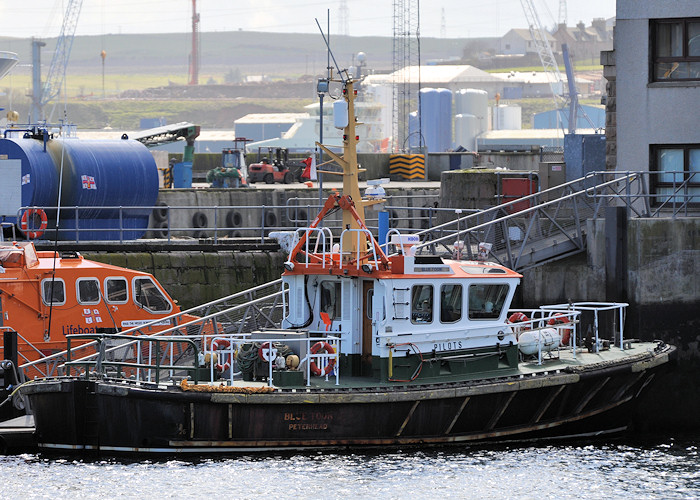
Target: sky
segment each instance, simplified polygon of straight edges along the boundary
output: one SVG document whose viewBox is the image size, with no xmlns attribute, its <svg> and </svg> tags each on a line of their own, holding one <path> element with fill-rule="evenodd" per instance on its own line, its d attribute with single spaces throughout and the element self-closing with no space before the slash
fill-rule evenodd
<svg viewBox="0 0 700 500">
<path fill-rule="evenodd" d="M 200 14 L 200 30 L 205 32 L 242 30 L 278 32 L 319 33 L 314 18 L 318 18 L 325 31 L 329 10 L 331 35 L 342 34 L 341 19 L 341 3 L 346 5 L 348 34 L 352 36 L 392 36 L 393 24 L 393 0 L 387 0 L 251 0 L 197 0 L 197 9 Z M 191 32 L 192 0 L 84 0 L 75 35 L 98 35 L 103 34 L 185 32 Z M 528 28 L 520 0 L 420 0 L 420 37 L 500 37 L 512 28 Z M 68 0 L 0 0 L 1 36 L 46 38 L 57 36 L 60 32 L 63 16 Z M 594 17 L 610 18 L 615 15 L 615 0 L 534 0 L 535 7 L 542 23 L 548 27 L 554 26 L 559 18 L 560 3 L 566 4 L 567 24 L 571 26 L 582 20 L 588 26 Z"/>
</svg>

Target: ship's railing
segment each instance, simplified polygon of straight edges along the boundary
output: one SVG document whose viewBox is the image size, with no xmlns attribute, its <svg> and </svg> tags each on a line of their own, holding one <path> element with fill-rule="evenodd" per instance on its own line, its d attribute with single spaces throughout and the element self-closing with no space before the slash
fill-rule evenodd
<svg viewBox="0 0 700 500">
<path fill-rule="evenodd" d="M 179 337 L 158 335 L 137 337 L 115 334 L 79 334 L 67 336 L 68 346 L 67 357 L 62 366 L 66 375 L 118 379 L 126 379 L 135 383 L 163 384 L 190 378 L 196 384 L 208 375 L 208 381 L 215 382 L 227 381 L 232 385 L 240 381 L 251 382 L 255 375 L 266 380 L 268 386 L 273 387 L 276 373 L 283 371 L 303 371 L 307 386 L 311 386 L 311 380 L 316 370 L 327 382 L 330 376 L 335 377 L 335 386 L 340 382 L 339 369 L 340 338 L 320 331 L 309 331 L 303 336 L 290 331 L 288 338 L 283 331 L 272 332 L 261 332 L 253 339 L 250 334 L 228 335 L 183 336 Z M 95 354 L 74 359 L 70 347 L 74 341 L 82 342 L 88 340 L 97 345 Z M 260 363 L 265 369 L 265 373 L 255 373 L 254 363 Z M 116 350 L 125 351 L 126 355 L 114 356 Z M 298 365 L 286 360 L 295 355 Z M 115 341 L 121 344 L 117 347 L 113 346 Z M 252 353 L 253 357 L 246 357 L 246 353 Z"/>
<path fill-rule="evenodd" d="M 166 372 L 167 381 L 171 381 L 176 373 L 182 377 L 187 376 L 192 378 L 195 384 L 199 381 L 198 367 L 199 353 L 197 342 L 189 338 L 182 337 L 162 336 L 139 337 L 135 339 L 131 336 L 116 334 L 78 334 L 67 336 L 68 347 L 66 360 L 63 366 L 68 376 L 73 375 L 125 378 L 139 382 L 151 382 L 159 385 L 163 379 L 162 372 Z M 72 361 L 71 343 L 75 340 L 91 340 L 97 345 L 97 351 L 95 355 Z M 130 352 L 129 357 L 119 360 L 108 357 L 107 350 L 115 350 L 114 346 L 108 349 L 108 344 L 121 341 L 125 344 L 119 348 Z M 181 354 L 188 353 L 187 357 Z"/>
<path fill-rule="evenodd" d="M 338 370 L 341 338 L 320 330 L 308 330 L 300 333 L 282 330 L 268 330 L 255 333 L 254 338 L 251 334 L 239 335 L 206 335 L 203 342 L 201 365 L 208 369 L 210 380 L 227 380 L 230 385 L 238 381 L 250 379 L 256 363 L 260 363 L 267 370 L 266 377 L 269 386 L 274 385 L 274 373 L 279 370 L 291 369 L 295 371 L 303 370 L 307 386 L 311 386 L 312 372 L 315 367 L 327 381 L 331 374 L 335 379 L 335 384 L 339 385 L 340 375 Z M 298 366 L 290 366 L 291 361 L 286 358 L 291 355 L 298 356 Z M 284 351 L 291 346 L 291 351 Z"/>
<path fill-rule="evenodd" d="M 121 335 L 131 338 L 155 336 L 172 336 L 200 338 L 205 335 L 214 334 L 238 334 L 266 328 L 280 328 L 283 313 L 286 309 L 287 291 L 281 289 L 281 278 L 273 281 L 164 317 L 157 318 L 135 327 L 121 331 Z M 61 366 L 67 358 L 67 351 L 48 353 L 37 348 L 22 337 L 23 342 L 36 359 L 28 362 L 29 356 L 22 355 L 19 365 L 20 376 L 25 380 L 35 377 L 48 377 L 62 375 Z M 108 333 L 106 339 L 113 338 L 111 345 L 106 346 L 106 352 L 116 360 L 120 357 L 128 355 L 129 344 L 118 337 L 111 337 Z M 86 341 L 84 345 L 77 346 L 73 344 L 73 360 L 85 358 L 96 355 L 99 346 L 97 342 Z M 23 352 L 22 345 L 18 342 L 19 353 Z"/>
<path fill-rule="evenodd" d="M 539 365 L 543 360 L 543 350 L 548 352 L 563 349 L 571 349 L 574 360 L 581 340 L 590 352 L 596 353 L 611 346 L 616 346 L 621 350 L 625 350 L 627 342 L 624 337 L 625 312 L 628 304 L 611 302 L 574 302 L 566 304 L 543 305 L 535 309 L 513 309 L 508 311 L 509 325 L 518 338 L 525 332 L 535 333 L 532 340 L 537 350 Z M 555 346 L 548 345 L 549 338 L 540 333 L 546 329 L 555 329 L 561 342 Z"/>
</svg>

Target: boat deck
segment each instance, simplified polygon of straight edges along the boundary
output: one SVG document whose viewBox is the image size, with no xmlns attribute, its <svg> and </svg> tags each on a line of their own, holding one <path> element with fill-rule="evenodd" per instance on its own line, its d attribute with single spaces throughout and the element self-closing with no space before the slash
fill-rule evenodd
<svg viewBox="0 0 700 500">
<path fill-rule="evenodd" d="M 452 383 L 502 381 L 506 379 L 516 379 L 560 373 L 578 373 L 609 366 L 618 365 L 627 361 L 630 363 L 642 361 L 656 351 L 659 345 L 655 342 L 626 342 L 624 351 L 617 346 L 591 354 L 587 349 L 577 348 L 575 355 L 571 349 L 564 349 L 543 355 L 542 364 L 537 364 L 537 358 L 519 363 L 518 369 L 502 369 L 495 371 L 456 375 L 446 374 L 436 378 L 418 380 L 408 384 L 404 381 L 387 382 L 373 377 L 349 376 L 341 376 L 337 386 L 335 376 L 321 377 L 312 377 L 309 385 L 287 385 L 275 388 L 279 391 L 337 391 L 384 388 L 389 389 L 393 387 L 399 390 L 405 390 L 407 386 L 422 387 L 438 384 L 448 384 Z M 232 385 L 245 388 L 267 387 L 267 382 L 235 380 Z M 217 385 L 221 382 L 212 382 L 211 385 Z"/>
</svg>

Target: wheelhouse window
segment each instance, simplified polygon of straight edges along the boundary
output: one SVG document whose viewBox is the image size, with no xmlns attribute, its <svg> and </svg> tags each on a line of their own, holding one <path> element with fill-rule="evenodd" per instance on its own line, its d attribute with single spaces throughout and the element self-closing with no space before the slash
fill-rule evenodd
<svg viewBox="0 0 700 500">
<path fill-rule="evenodd" d="M 656 206 L 687 203 L 696 205 L 700 204 L 700 145 L 676 145 L 668 146 L 664 145 L 652 146 L 652 170 L 657 172 L 652 178 L 653 191 L 656 195 L 653 201 Z"/>
<path fill-rule="evenodd" d="M 462 316 L 462 286 L 458 284 L 447 284 L 441 286 L 440 301 L 441 306 L 440 311 L 440 321 L 444 323 L 451 323 L 459 321 Z"/>
<path fill-rule="evenodd" d="M 321 312 L 328 314 L 330 320 L 342 317 L 341 310 L 341 283 L 338 281 L 325 281 L 321 283 Z"/>
<path fill-rule="evenodd" d="M 495 319 L 499 318 L 509 291 L 509 286 L 506 284 L 474 284 L 469 286 L 468 294 L 469 306 L 469 319 Z"/>
<path fill-rule="evenodd" d="M 76 281 L 78 303 L 83 305 L 96 304 L 100 303 L 100 292 L 99 281 L 95 278 L 78 278 Z"/>
<path fill-rule="evenodd" d="M 65 304 L 66 300 L 65 289 L 65 284 L 63 280 L 59 278 L 50 278 L 42 281 L 42 297 L 44 304 L 57 306 Z"/>
<path fill-rule="evenodd" d="M 136 304 L 154 313 L 162 313 L 171 311 L 171 304 L 152 280 L 150 277 L 139 277 L 134 279 L 134 300 Z"/>
<path fill-rule="evenodd" d="M 433 286 L 426 284 L 412 286 L 411 301 L 411 321 L 416 324 L 429 323 L 433 322 Z"/>
<path fill-rule="evenodd" d="M 105 297 L 107 302 L 111 304 L 125 304 L 128 300 L 128 284 L 126 279 L 122 277 L 110 277 L 105 280 Z"/>
<path fill-rule="evenodd" d="M 700 80 L 700 18 L 692 18 L 688 19 L 660 20 L 651 20 L 652 46 L 652 81 L 687 81 Z"/>
</svg>

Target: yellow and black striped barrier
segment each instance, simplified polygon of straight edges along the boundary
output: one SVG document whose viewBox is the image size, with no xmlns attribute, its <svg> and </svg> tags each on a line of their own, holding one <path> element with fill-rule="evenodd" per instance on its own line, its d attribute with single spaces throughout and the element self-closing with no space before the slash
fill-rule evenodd
<svg viewBox="0 0 700 500">
<path fill-rule="evenodd" d="M 394 154 L 390 156 L 389 167 L 390 175 L 399 175 L 405 179 L 425 179 L 425 156 L 422 154 Z"/>
<path fill-rule="evenodd" d="M 163 181 L 163 188 L 168 188 L 166 189 L 172 188 L 173 183 L 172 168 L 173 167 L 159 167 L 159 169 L 162 173 Z"/>
</svg>

